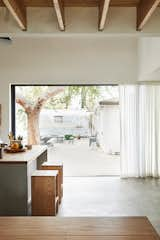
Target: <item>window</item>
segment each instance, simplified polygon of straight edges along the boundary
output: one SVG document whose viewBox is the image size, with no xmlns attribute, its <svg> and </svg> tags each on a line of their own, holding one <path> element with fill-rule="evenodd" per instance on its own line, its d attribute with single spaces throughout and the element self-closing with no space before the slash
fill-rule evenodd
<svg viewBox="0 0 160 240">
<path fill-rule="evenodd" d="M 63 123 L 63 116 L 54 116 L 54 122 L 57 123 Z"/>
</svg>

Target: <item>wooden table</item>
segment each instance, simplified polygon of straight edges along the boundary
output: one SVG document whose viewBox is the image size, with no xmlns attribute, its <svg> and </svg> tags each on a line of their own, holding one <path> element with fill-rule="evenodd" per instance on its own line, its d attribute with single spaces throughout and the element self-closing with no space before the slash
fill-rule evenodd
<svg viewBox="0 0 160 240">
<path fill-rule="evenodd" d="M 146 217 L 141 217 L 101 218 L 66 218 L 44 217 L 0 217 L 0 239 L 7 240 L 21 240 L 19 239 L 28 240 L 91 240 L 158 240 L 160 239 L 156 232 Z"/>
</svg>

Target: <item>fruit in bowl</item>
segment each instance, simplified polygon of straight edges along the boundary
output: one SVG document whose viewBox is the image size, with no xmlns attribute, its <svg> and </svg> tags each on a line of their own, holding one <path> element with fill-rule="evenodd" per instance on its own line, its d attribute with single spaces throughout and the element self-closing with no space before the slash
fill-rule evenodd
<svg viewBox="0 0 160 240">
<path fill-rule="evenodd" d="M 11 149 L 18 150 L 19 148 L 20 147 L 18 142 L 13 142 L 11 145 Z"/>
</svg>

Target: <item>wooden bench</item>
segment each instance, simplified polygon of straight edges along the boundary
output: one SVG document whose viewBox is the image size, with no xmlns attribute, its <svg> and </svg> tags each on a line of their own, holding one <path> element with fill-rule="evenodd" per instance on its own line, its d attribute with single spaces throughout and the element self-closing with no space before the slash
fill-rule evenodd
<svg viewBox="0 0 160 240">
<path fill-rule="evenodd" d="M 36 170 L 32 175 L 31 179 L 32 197 L 32 215 L 35 216 L 56 216 L 56 215 L 58 211 L 59 200 L 58 193 L 58 171 L 52 170 L 46 170 L 44 171 L 40 170 Z"/>
<path fill-rule="evenodd" d="M 40 169 L 43 170 L 58 170 L 59 173 L 58 178 L 58 190 L 59 202 L 60 204 L 63 196 L 63 163 L 58 161 L 54 161 L 52 162 L 45 162 L 42 164 Z"/>
</svg>

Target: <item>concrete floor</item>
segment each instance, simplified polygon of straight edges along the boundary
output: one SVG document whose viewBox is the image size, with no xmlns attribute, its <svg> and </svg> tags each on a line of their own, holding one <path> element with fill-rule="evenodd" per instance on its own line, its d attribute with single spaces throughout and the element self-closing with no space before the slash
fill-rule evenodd
<svg viewBox="0 0 160 240">
<path fill-rule="evenodd" d="M 122 216 L 147 216 L 160 234 L 160 180 L 148 179 L 135 179 L 123 180 L 117 177 L 65 177 L 64 182 L 64 196 L 59 212 L 59 216 Z"/>
<path fill-rule="evenodd" d="M 56 143 L 55 142 L 54 147 L 49 148 L 49 153 L 48 155 L 49 161 L 58 160 L 62 161 L 64 165 L 64 176 L 106 176 L 104 175 L 111 176 L 116 176 L 120 174 L 120 156 L 117 156 L 109 155 L 105 153 L 99 148 L 95 146 L 89 147 L 89 140 L 87 139 L 82 139 L 80 140 L 75 140 L 73 144 L 68 142 L 62 143 Z"/>
</svg>

